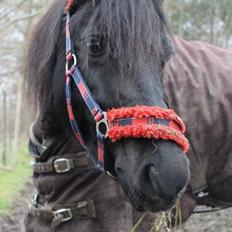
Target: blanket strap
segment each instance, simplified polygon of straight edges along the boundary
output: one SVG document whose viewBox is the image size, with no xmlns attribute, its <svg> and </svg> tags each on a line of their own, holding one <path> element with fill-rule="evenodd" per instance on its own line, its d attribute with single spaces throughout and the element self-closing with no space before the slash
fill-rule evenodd
<svg viewBox="0 0 232 232">
<path fill-rule="evenodd" d="M 40 218 L 41 220 L 45 220 L 51 222 L 53 227 L 55 227 L 62 223 L 69 221 L 73 219 L 83 220 L 88 219 L 92 219 L 96 218 L 95 206 L 93 201 L 82 201 L 84 202 L 79 202 L 75 204 L 64 206 L 66 205 L 62 205 L 62 208 L 55 208 L 57 207 L 51 208 L 46 206 L 46 207 L 38 205 L 31 204 L 30 209 L 30 213 L 32 216 Z"/>
<path fill-rule="evenodd" d="M 198 198 L 200 198 L 204 195 L 205 195 L 204 193 L 208 191 L 208 185 L 206 179 L 205 174 L 202 167 L 201 163 L 198 157 L 198 155 L 194 147 L 190 137 L 188 139 L 190 144 L 190 148 L 188 153 L 188 157 L 190 161 L 191 179 L 190 183 L 191 185 L 193 194 Z"/>
<path fill-rule="evenodd" d="M 46 162 L 37 162 L 32 164 L 34 173 L 40 174 L 51 173 L 57 173 L 61 174 L 62 173 L 66 173 L 76 168 L 78 172 L 83 172 L 95 168 L 95 164 L 87 154 L 86 152 L 80 152 L 80 153 L 61 156 L 53 157 Z"/>
</svg>

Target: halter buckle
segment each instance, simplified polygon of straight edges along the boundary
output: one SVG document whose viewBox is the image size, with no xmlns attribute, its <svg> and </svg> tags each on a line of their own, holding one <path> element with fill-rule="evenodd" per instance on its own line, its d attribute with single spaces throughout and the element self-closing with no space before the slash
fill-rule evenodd
<svg viewBox="0 0 232 232">
<path fill-rule="evenodd" d="M 97 122 L 96 123 L 96 128 L 97 134 L 103 135 L 104 138 L 107 138 L 108 136 L 109 126 L 107 118 L 106 112 L 103 112 L 103 118 Z"/>
</svg>

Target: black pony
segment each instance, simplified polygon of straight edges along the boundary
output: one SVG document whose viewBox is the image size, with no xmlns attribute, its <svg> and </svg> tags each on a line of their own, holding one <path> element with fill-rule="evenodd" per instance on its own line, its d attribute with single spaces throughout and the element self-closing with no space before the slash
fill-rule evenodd
<svg viewBox="0 0 232 232">
<path fill-rule="evenodd" d="M 71 18 L 70 27 L 75 51 L 78 57 L 78 64 L 95 99 L 104 110 L 116 107 L 141 105 L 167 107 L 164 98 L 164 92 L 162 84 L 163 67 L 173 53 L 171 42 L 172 38 L 169 33 L 163 12 L 162 0 L 100 0 L 94 1 L 83 0 L 75 1 L 71 9 Z M 34 137 L 43 144 L 50 143 L 44 153 L 51 153 L 47 156 L 42 154 L 35 160 L 40 163 L 47 161 L 50 157 L 61 153 L 69 154 L 76 150 L 84 150 L 75 139 L 69 123 L 65 99 L 65 54 L 64 11 L 66 0 L 57 0 L 39 22 L 34 32 L 29 51 L 28 64 L 28 74 L 26 79 L 29 95 L 33 99 L 38 111 L 38 116 L 33 127 Z M 140 211 L 158 212 L 170 209 L 184 190 L 189 180 L 189 165 L 186 157 L 178 145 L 171 141 L 129 138 L 113 143 L 107 139 L 105 146 L 106 156 L 113 167 L 126 194 L 135 208 Z M 78 91 L 73 86 L 72 93 L 74 111 L 89 153 L 95 160 L 97 155 L 97 143 L 95 133 L 95 123 L 87 109 Z M 62 193 L 65 189 L 59 189 Z M 47 177 L 43 174 L 41 178 Z M 56 145 L 54 149 L 54 140 Z"/>
</svg>

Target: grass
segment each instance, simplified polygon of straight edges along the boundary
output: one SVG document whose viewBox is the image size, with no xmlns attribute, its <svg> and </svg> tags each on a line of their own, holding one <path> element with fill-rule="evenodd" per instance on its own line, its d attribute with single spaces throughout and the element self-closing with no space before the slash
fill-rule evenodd
<svg viewBox="0 0 232 232">
<path fill-rule="evenodd" d="M 27 147 L 26 145 L 21 145 L 18 151 L 18 159 L 16 169 L 13 171 L 5 171 L 0 169 L 0 216 L 4 216 L 8 214 L 9 214 L 12 204 L 19 196 L 21 191 L 25 188 L 25 185 L 28 179 L 31 177 L 32 173 L 32 169 L 30 164 L 31 158 L 28 154 Z M 12 160 L 11 159 L 12 155 L 10 154 L 9 153 L 8 159 L 8 163 L 11 164 Z"/>
</svg>

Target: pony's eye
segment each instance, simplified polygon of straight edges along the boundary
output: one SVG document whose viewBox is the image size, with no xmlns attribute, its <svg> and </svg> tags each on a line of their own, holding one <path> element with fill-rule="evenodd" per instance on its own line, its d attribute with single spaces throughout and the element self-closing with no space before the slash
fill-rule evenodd
<svg viewBox="0 0 232 232">
<path fill-rule="evenodd" d="M 94 56 L 100 56 L 104 54 L 105 50 L 103 43 L 103 41 L 101 39 L 93 38 L 87 43 L 88 51 L 89 55 Z"/>
</svg>

